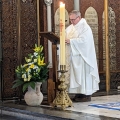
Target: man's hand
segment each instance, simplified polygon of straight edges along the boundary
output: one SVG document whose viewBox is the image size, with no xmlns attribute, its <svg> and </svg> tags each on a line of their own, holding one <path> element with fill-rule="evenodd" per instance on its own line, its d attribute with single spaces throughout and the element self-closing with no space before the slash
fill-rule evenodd
<svg viewBox="0 0 120 120">
<path fill-rule="evenodd" d="M 70 39 L 66 39 L 65 42 L 65 43 L 70 44 Z"/>
</svg>

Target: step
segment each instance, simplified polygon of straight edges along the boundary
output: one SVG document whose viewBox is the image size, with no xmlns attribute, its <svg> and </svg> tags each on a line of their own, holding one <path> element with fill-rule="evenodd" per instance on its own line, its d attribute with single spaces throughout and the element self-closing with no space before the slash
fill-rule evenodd
<svg viewBox="0 0 120 120">
<path fill-rule="evenodd" d="M 64 118 L 60 115 L 60 111 L 59 110 L 56 114 L 55 112 L 50 110 L 52 108 L 49 106 L 39 106 L 33 107 L 25 105 L 21 105 L 12 103 L 1 103 L 0 108 L 0 116 L 2 119 L 3 120 L 65 120 L 69 119 L 70 120 L 69 118 Z M 58 116 L 55 115 L 57 114 Z M 7 119 L 8 118 L 10 119 Z"/>
</svg>

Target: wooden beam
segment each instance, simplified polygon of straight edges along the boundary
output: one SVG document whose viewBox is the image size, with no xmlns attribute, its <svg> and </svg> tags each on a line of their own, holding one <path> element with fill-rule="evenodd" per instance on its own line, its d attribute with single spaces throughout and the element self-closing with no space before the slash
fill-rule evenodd
<svg viewBox="0 0 120 120">
<path fill-rule="evenodd" d="M 40 34 L 39 36 L 40 30 L 40 0 L 37 0 L 37 24 L 38 36 L 38 45 L 40 45 Z"/>
<path fill-rule="evenodd" d="M 21 13 L 20 10 L 21 12 L 20 0 L 17 0 L 17 24 L 18 34 L 17 32 L 18 36 L 18 51 L 17 55 L 18 59 L 18 63 L 21 64 L 21 25 L 20 27 L 21 22 L 20 17 L 21 17 Z"/>
<path fill-rule="evenodd" d="M 105 35 L 106 49 L 106 92 L 109 93 L 110 89 L 110 64 L 109 51 L 109 26 L 108 22 L 109 24 L 108 17 L 108 0 L 104 0 L 104 8 L 105 22 Z"/>
</svg>

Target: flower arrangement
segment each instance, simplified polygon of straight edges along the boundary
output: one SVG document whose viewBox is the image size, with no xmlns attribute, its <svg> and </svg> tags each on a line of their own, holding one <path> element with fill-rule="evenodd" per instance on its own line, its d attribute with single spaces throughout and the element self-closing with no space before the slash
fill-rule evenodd
<svg viewBox="0 0 120 120">
<path fill-rule="evenodd" d="M 46 80 L 48 76 L 48 64 L 44 63 L 44 56 L 42 50 L 43 52 L 43 47 L 42 45 L 38 46 L 35 43 L 34 53 L 32 54 L 28 54 L 28 57 L 25 57 L 25 59 L 26 63 L 23 65 L 17 66 L 17 68 L 15 70 L 16 75 L 17 79 L 12 83 L 14 84 L 12 88 L 15 88 L 19 86 L 22 86 L 23 93 L 28 87 L 29 86 L 31 86 L 34 90 L 35 86 L 35 83 L 38 82 L 42 82 Z"/>
</svg>

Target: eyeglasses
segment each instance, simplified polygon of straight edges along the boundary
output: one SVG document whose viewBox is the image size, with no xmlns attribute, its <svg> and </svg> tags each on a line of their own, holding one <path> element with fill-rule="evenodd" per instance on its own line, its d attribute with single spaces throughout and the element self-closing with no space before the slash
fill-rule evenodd
<svg viewBox="0 0 120 120">
<path fill-rule="evenodd" d="M 73 22 L 79 17 L 79 16 L 74 19 L 70 19 L 70 21 L 74 21 Z"/>
</svg>

